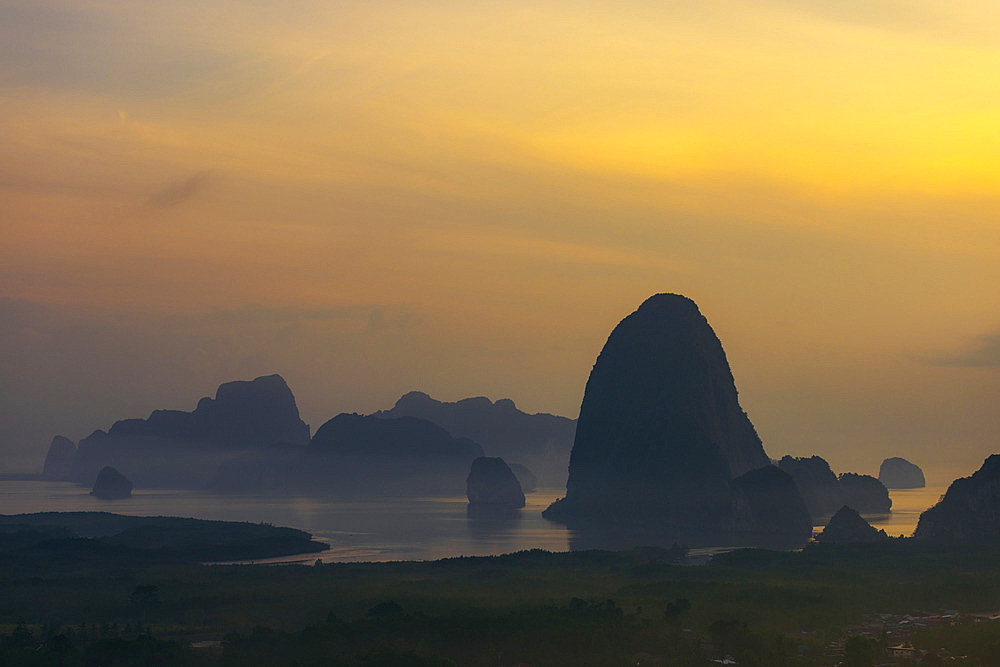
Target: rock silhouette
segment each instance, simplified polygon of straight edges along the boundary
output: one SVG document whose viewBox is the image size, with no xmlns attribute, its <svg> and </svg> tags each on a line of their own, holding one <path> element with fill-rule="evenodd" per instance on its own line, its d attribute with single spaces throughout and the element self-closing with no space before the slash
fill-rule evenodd
<svg viewBox="0 0 1000 667">
<path fill-rule="evenodd" d="M 538 485 L 537 478 L 531 470 L 522 464 L 514 463 L 509 463 L 509 467 L 516 477 L 523 491 L 527 493 L 534 491 Z"/>
<path fill-rule="evenodd" d="M 862 542 L 875 542 L 888 539 L 886 533 L 882 530 L 877 530 L 861 517 L 857 511 L 845 505 L 834 514 L 822 532 L 815 537 L 818 542 L 833 544 L 844 544 Z"/>
<path fill-rule="evenodd" d="M 543 486 L 563 486 L 566 481 L 567 469 L 576 426 L 575 420 L 544 413 L 528 414 L 518 409 L 511 399 L 501 399 L 494 402 L 484 397 L 467 398 L 454 402 L 441 402 L 422 392 L 412 391 L 402 396 L 391 410 L 375 412 L 376 417 L 395 418 L 407 416 L 425 419 L 441 426 L 454 436 L 468 438 L 480 444 L 489 455 L 523 463 L 533 471 Z"/>
<path fill-rule="evenodd" d="M 922 470 L 916 465 L 900 457 L 892 457 L 884 460 L 880 466 L 878 478 L 887 489 L 905 489 L 924 488 L 926 484 L 925 477 Z"/>
<path fill-rule="evenodd" d="M 99 472 L 90 495 L 103 499 L 118 499 L 130 497 L 132 493 L 133 483 L 112 466 L 106 466 Z"/>
<path fill-rule="evenodd" d="M 840 484 L 847 504 L 861 513 L 869 514 L 886 513 L 890 512 L 892 502 L 885 486 L 877 479 L 869 475 L 850 473 L 842 473 L 838 480 Z"/>
<path fill-rule="evenodd" d="M 209 487 L 214 490 L 228 492 L 310 493 L 346 497 L 363 497 L 375 495 L 400 496 L 433 493 L 465 493 L 465 477 L 473 460 L 483 455 L 482 447 L 466 438 L 454 438 L 441 427 L 426 420 L 409 417 L 390 419 L 345 413 L 336 416 L 321 426 L 306 447 L 285 444 L 252 451 L 221 464 Z"/>
<path fill-rule="evenodd" d="M 520 484 L 514 474 L 501 457 L 479 457 L 472 462 L 472 466 L 466 481 L 467 489 L 467 497 L 470 505 L 478 505 L 511 508 L 520 508 L 525 506 L 525 497 Z"/>
<path fill-rule="evenodd" d="M 571 456 L 566 497 L 546 509 L 545 517 L 566 522 L 588 521 L 619 525 L 632 523 L 706 530 L 730 530 L 734 524 L 734 478 L 770 464 L 754 427 L 739 404 L 735 383 L 720 341 L 693 301 L 677 294 L 659 294 L 650 298 L 615 327 L 601 352 L 587 382 Z M 771 501 L 758 493 L 760 482 L 770 479 L 795 492 L 770 471 L 744 480 L 736 489 L 743 524 L 775 528 L 786 523 L 786 519 L 763 516 Z M 801 523 L 793 518 L 788 525 Z"/>
<path fill-rule="evenodd" d="M 76 445 L 66 437 L 56 435 L 53 439 L 49 447 L 43 467 L 42 477 L 47 480 L 60 481 L 65 481 L 71 478 L 73 462 L 77 451 Z"/>
<path fill-rule="evenodd" d="M 809 536 L 812 528 L 811 518 L 792 476 L 771 465 L 748 472 L 732 481 L 733 500 L 733 530 L 739 533 L 798 535 Z"/>
<path fill-rule="evenodd" d="M 252 380 L 225 383 L 218 388 L 215 398 L 202 398 L 194 411 L 156 410 L 146 419 L 130 419 L 117 422 L 106 432 L 98 430 L 81 441 L 73 463 L 72 480 L 89 485 L 102 467 L 112 464 L 143 486 L 201 487 L 222 461 L 243 451 L 282 442 L 305 445 L 309 438 L 309 427 L 301 420 L 291 391 L 279 375 L 269 375 Z"/>
<path fill-rule="evenodd" d="M 868 514 L 890 512 L 891 503 L 887 489 L 874 477 L 852 473 L 843 473 L 838 478 L 825 459 L 818 456 L 798 458 L 785 456 L 776 464 L 794 479 L 813 519 L 819 519 L 833 514 L 846 504 L 860 512 Z"/>
<path fill-rule="evenodd" d="M 785 455 L 778 463 L 778 467 L 790 475 L 796 484 L 811 516 L 815 518 L 831 515 L 845 504 L 845 496 L 839 480 L 826 461 L 818 456 L 797 458 Z"/>
<path fill-rule="evenodd" d="M 914 536 L 918 538 L 962 540 L 986 539 L 993 540 L 1000 538 L 1000 455 L 995 454 L 988 457 L 981 468 L 971 476 L 955 480 L 940 501 L 921 515 Z"/>
</svg>

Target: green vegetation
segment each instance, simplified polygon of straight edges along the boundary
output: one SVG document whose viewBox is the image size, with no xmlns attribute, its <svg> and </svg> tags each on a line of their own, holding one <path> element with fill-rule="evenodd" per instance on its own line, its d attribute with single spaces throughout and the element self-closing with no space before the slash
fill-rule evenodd
<svg viewBox="0 0 1000 667">
<path fill-rule="evenodd" d="M 964 613 L 993 610 L 1000 598 L 1000 547 L 993 545 L 939 545 L 893 540 L 885 543 L 842 547 L 816 544 L 797 554 L 744 549 L 720 557 L 704 568 L 679 564 L 683 550 L 640 549 L 622 553 L 596 552 L 552 553 L 533 551 L 491 558 L 461 558 L 432 562 L 266 566 L 157 565 L 153 567 L 112 567 L 75 573 L 39 569 L 36 575 L 0 573 L 0 635 L 6 637 L 0 664 L 117 664 L 88 658 L 101 651 L 150 656 L 148 664 L 449 665 L 584 665 L 701 664 L 728 654 L 742 665 L 833 664 L 829 647 L 838 641 L 846 664 L 884 662 L 888 646 L 878 627 L 863 641 L 857 628 L 869 614 L 928 614 L 948 608 Z M 919 629 L 911 637 L 917 650 L 947 649 L 970 658 L 964 664 L 996 664 L 1000 649 L 1000 624 L 991 622 Z M 216 648 L 187 648 L 191 641 L 223 640 Z"/>
</svg>

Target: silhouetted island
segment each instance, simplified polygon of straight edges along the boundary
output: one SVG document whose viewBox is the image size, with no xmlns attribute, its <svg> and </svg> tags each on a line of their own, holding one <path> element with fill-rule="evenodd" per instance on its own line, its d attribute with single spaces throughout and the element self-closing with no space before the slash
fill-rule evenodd
<svg viewBox="0 0 1000 667">
<path fill-rule="evenodd" d="M 455 436 L 468 438 L 480 444 L 489 455 L 524 464 L 533 471 L 543 486 L 563 486 L 566 482 L 567 469 L 576 426 L 575 420 L 545 413 L 529 414 L 518 409 L 511 399 L 499 399 L 495 403 L 484 397 L 467 398 L 454 402 L 441 402 L 422 392 L 414 391 L 402 396 L 391 410 L 375 412 L 376 417 L 395 418 L 406 416 L 422 418 L 439 425 Z"/>
<path fill-rule="evenodd" d="M 770 465 L 749 472 L 732 480 L 733 504 L 733 530 L 738 533 L 748 533 L 762 535 L 790 535 L 795 536 L 808 535 L 812 528 L 811 517 L 792 478 L 776 467 Z"/>
<path fill-rule="evenodd" d="M 1000 538 L 1000 455 L 994 454 L 986 459 L 982 467 L 971 476 L 955 480 L 940 501 L 921 515 L 914 536 L 918 538 L 960 540 L 995 540 Z"/>
<path fill-rule="evenodd" d="M 543 516 L 568 523 L 584 522 L 620 526 L 627 524 L 650 525 L 697 531 L 728 531 L 738 526 L 769 533 L 787 529 L 796 539 L 809 539 L 810 527 L 799 509 L 803 507 L 801 496 L 789 476 L 777 469 L 756 473 L 736 484 L 733 479 L 771 465 L 755 429 L 739 404 L 734 380 L 720 341 L 693 301 L 677 294 L 659 294 L 650 298 L 616 326 L 601 352 L 587 382 L 571 456 L 566 496 L 549 507 Z"/>
<path fill-rule="evenodd" d="M 106 432 L 98 430 L 80 442 L 72 467 L 72 480 L 87 485 L 93 484 L 99 470 L 110 464 L 141 486 L 195 488 L 203 486 L 221 462 L 243 451 L 281 442 L 304 445 L 309 439 L 309 427 L 300 418 L 293 394 L 279 374 L 249 380 L 225 383 L 218 388 L 215 398 L 202 397 L 194 411 L 156 410 L 146 419 L 130 419 L 117 422 Z"/>
<path fill-rule="evenodd" d="M 846 504 L 864 514 L 886 513 L 890 511 L 891 503 L 887 489 L 874 477 L 852 473 L 844 473 L 837 477 L 826 460 L 818 456 L 797 458 L 785 455 L 776 465 L 792 476 L 799 490 L 813 519 L 817 520 L 833 514 Z"/>
<path fill-rule="evenodd" d="M 472 462 L 472 466 L 466 481 L 467 489 L 467 497 L 470 505 L 483 505 L 497 507 L 520 508 L 525 506 L 525 497 L 520 484 L 514 474 L 501 457 L 479 457 Z"/>
<path fill-rule="evenodd" d="M 924 473 L 918 466 L 901 457 L 892 457 L 884 460 L 880 466 L 878 478 L 888 489 L 907 489 L 924 488 L 926 484 Z"/>
<path fill-rule="evenodd" d="M 530 469 L 523 465 L 518 463 L 508 463 L 509 467 L 516 477 L 522 489 L 526 494 L 536 490 L 538 483 L 537 477 Z"/>
<path fill-rule="evenodd" d="M 886 532 L 874 528 L 852 508 L 845 505 L 834 514 L 824 529 L 815 539 L 819 542 L 833 544 L 844 544 L 864 542 L 875 542 L 888 539 Z"/>
<path fill-rule="evenodd" d="M 42 478 L 47 480 L 58 481 L 66 481 L 71 478 L 73 462 L 77 451 L 76 445 L 66 437 L 58 435 L 53 438 L 49 447 L 43 467 Z"/>
<path fill-rule="evenodd" d="M 831 515 L 846 503 L 844 493 L 837 477 L 826 460 L 818 456 L 796 458 L 786 455 L 780 459 L 777 465 L 794 479 L 812 517 L 816 518 Z"/>
<path fill-rule="evenodd" d="M 890 512 L 892 503 L 887 489 L 879 480 L 872 476 L 847 472 L 840 475 L 838 479 L 844 494 L 845 502 L 862 514 L 884 514 Z"/>
<path fill-rule="evenodd" d="M 112 466 L 106 466 L 99 472 L 90 495 L 100 498 L 109 500 L 127 498 L 132 495 L 133 483 Z"/>
<path fill-rule="evenodd" d="M 213 490 L 227 492 L 311 493 L 347 497 L 382 495 L 400 496 L 433 493 L 458 495 L 465 492 L 465 478 L 473 460 L 483 455 L 483 450 L 478 444 L 465 438 L 454 438 L 441 427 L 426 420 L 409 417 L 390 419 L 345 413 L 336 416 L 320 427 L 307 446 L 279 445 L 254 451 L 222 463 L 209 486 Z"/>
<path fill-rule="evenodd" d="M 300 530 L 253 523 L 213 521 L 188 518 L 127 516 L 102 512 L 46 512 L 15 515 L 0 515 L 0 566 L 33 572 L 59 570 L 116 569 L 172 563 L 197 563 L 207 561 L 241 560 L 311 553 L 328 549 L 330 545 L 312 540 L 311 534 Z"/>
</svg>

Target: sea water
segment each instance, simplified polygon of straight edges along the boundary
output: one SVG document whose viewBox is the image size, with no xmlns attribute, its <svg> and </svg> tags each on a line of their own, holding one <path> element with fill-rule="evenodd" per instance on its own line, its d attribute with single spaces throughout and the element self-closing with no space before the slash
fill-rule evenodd
<svg viewBox="0 0 1000 667">
<path fill-rule="evenodd" d="M 87 488 L 68 482 L 28 481 L 0 481 L 0 515 L 52 511 L 103 511 L 136 516 L 175 516 L 271 524 L 303 529 L 331 546 L 329 551 L 309 556 L 309 563 L 318 558 L 326 562 L 357 561 L 430 560 L 448 557 L 493 555 L 535 548 L 559 552 L 580 546 L 580 536 L 563 525 L 543 519 L 540 512 L 566 492 L 562 488 L 542 489 L 526 494 L 525 509 L 486 516 L 468 514 L 466 497 L 384 498 L 348 501 L 311 496 L 222 495 L 189 490 L 139 489 L 130 498 L 110 501 L 92 497 Z M 890 491 L 892 513 L 885 515 L 865 515 L 869 522 L 893 536 L 913 534 L 921 512 L 937 502 L 947 487 L 932 486 L 922 489 Z M 699 555 L 727 549 L 732 545 L 700 546 Z M 302 556 L 275 560 L 300 561 Z"/>
</svg>

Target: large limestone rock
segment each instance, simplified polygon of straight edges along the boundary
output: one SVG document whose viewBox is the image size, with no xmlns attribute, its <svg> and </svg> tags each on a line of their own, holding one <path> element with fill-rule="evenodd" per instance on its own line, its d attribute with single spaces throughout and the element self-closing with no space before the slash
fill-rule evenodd
<svg viewBox="0 0 1000 667">
<path fill-rule="evenodd" d="M 72 472 L 73 481 L 91 485 L 101 467 L 111 464 L 142 486 L 202 487 L 221 462 L 244 451 L 277 443 L 306 444 L 309 438 L 309 427 L 300 419 L 294 396 L 283 379 L 276 374 L 247 381 L 230 382 L 219 386 L 215 398 L 203 397 L 192 412 L 156 410 L 146 419 L 130 419 L 116 422 L 108 432 L 98 430 L 80 442 Z"/>
<path fill-rule="evenodd" d="M 845 504 L 845 496 L 839 480 L 826 461 L 818 456 L 798 458 L 785 455 L 778 463 L 778 467 L 793 478 L 812 517 L 817 518 L 831 515 Z"/>
<path fill-rule="evenodd" d="M 882 514 L 890 512 L 892 502 L 885 486 L 877 479 L 869 475 L 850 473 L 842 473 L 838 480 L 841 486 L 846 504 L 864 514 Z"/>
<path fill-rule="evenodd" d="M 811 533 L 812 525 L 811 518 L 793 479 L 775 466 L 768 466 L 748 472 L 732 481 L 733 500 L 733 530 L 738 533 L 746 533 L 808 537 Z"/>
<path fill-rule="evenodd" d="M 921 515 L 914 537 L 921 538 L 965 540 L 982 539 L 994 540 L 1000 538 L 1000 455 L 994 454 L 987 458 L 982 467 L 970 477 L 957 479 L 951 484 L 942 500 Z"/>
<path fill-rule="evenodd" d="M 42 477 L 47 480 L 60 481 L 70 480 L 73 463 L 77 450 L 76 445 L 66 437 L 56 435 L 52 440 L 44 463 Z"/>
<path fill-rule="evenodd" d="M 730 483 L 733 478 L 770 464 L 754 427 L 739 404 L 733 377 L 720 341 L 693 301 L 677 294 L 659 294 L 650 298 L 616 326 L 601 352 L 587 382 L 571 456 L 566 497 L 550 506 L 544 516 L 565 522 L 579 519 L 608 523 L 651 523 L 695 529 L 730 527 L 732 506 Z"/>
<path fill-rule="evenodd" d="M 926 484 L 925 477 L 922 470 L 916 465 L 900 457 L 892 457 L 884 460 L 880 466 L 878 478 L 887 489 L 905 489 L 924 488 Z"/>
<path fill-rule="evenodd" d="M 511 508 L 520 508 L 525 506 L 525 497 L 517 478 L 501 457 L 479 457 L 473 461 L 467 480 L 467 497 L 470 505 L 476 505 Z"/>
<path fill-rule="evenodd" d="M 494 402 L 484 397 L 467 398 L 454 402 L 444 402 L 436 400 L 425 393 L 414 391 L 403 395 L 391 410 L 376 412 L 375 416 L 384 418 L 415 417 L 425 419 L 441 426 L 454 436 L 468 438 L 480 444 L 489 455 L 523 463 L 536 473 L 541 483 L 546 486 L 565 486 L 570 453 L 573 443 L 576 424 L 575 420 L 545 413 L 529 414 L 518 409 L 511 399 L 500 399 Z"/>
<path fill-rule="evenodd" d="M 833 515 L 825 528 L 815 539 L 819 542 L 833 544 L 844 544 L 862 542 L 875 542 L 888 539 L 886 533 L 882 530 L 877 530 L 866 521 L 853 509 L 845 505 Z"/>
<path fill-rule="evenodd" d="M 99 473 L 90 494 L 102 499 L 120 499 L 130 497 L 132 493 L 133 483 L 112 466 L 106 466 Z"/>
</svg>

